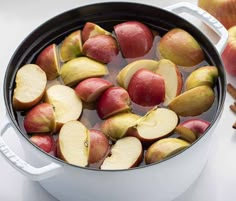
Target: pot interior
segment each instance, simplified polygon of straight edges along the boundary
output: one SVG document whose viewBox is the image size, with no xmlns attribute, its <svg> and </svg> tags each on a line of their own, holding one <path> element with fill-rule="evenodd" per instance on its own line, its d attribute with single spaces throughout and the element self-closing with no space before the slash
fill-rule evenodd
<svg viewBox="0 0 236 201">
<path fill-rule="evenodd" d="M 59 44 L 68 34 L 78 29 L 82 29 L 86 22 L 93 22 L 99 25 L 109 31 L 113 30 L 114 25 L 124 21 L 134 20 L 142 22 L 147 25 L 152 29 L 157 31 L 161 36 L 169 30 L 175 27 L 181 28 L 192 34 L 199 43 L 204 51 L 207 64 L 217 66 L 219 71 L 219 76 L 217 84 L 215 88 L 216 97 L 217 97 L 212 110 L 207 116 L 214 125 L 222 110 L 225 96 L 225 84 L 226 86 L 225 76 L 222 63 L 219 55 L 213 44 L 209 41 L 207 37 L 189 22 L 174 14 L 165 10 L 159 8 L 141 4 L 131 3 L 118 3 L 114 2 L 112 3 L 103 3 L 90 5 L 74 9 L 61 14 L 49 20 L 40 26 L 31 33 L 28 36 L 19 46 L 13 55 L 10 61 L 5 75 L 4 86 L 4 97 L 7 111 L 14 125 L 23 136 L 28 140 L 28 137 L 21 125 L 21 115 L 13 110 L 12 103 L 12 97 L 15 84 L 15 76 L 18 69 L 25 64 L 30 63 L 34 63 L 37 56 L 47 45 L 54 43 Z"/>
</svg>

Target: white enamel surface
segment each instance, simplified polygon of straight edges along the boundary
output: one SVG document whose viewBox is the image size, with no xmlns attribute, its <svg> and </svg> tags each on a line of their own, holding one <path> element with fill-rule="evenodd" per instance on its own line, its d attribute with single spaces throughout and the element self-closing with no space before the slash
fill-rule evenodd
<svg viewBox="0 0 236 201">
<path fill-rule="evenodd" d="M 108 187 L 116 186 L 105 194 L 108 196 L 112 196 L 112 200 L 115 200 L 113 193 L 115 188 L 121 191 L 126 186 L 122 185 L 133 179 L 133 184 L 137 186 L 136 188 L 130 186 L 130 194 L 118 194 L 117 200 L 129 200 L 131 195 L 135 201 L 142 200 L 150 200 L 147 196 L 158 191 L 150 187 L 150 182 L 155 180 L 158 183 L 161 178 L 165 178 L 166 182 L 161 190 L 171 197 L 175 195 L 175 191 L 170 191 L 170 186 L 174 186 L 176 190 L 183 185 L 188 186 L 192 179 L 185 175 L 191 171 L 192 177 L 196 177 L 201 169 L 206 155 L 204 147 L 208 142 L 207 139 L 201 141 L 201 149 L 196 146 L 185 153 L 192 156 L 197 153 L 199 157 L 203 157 L 202 163 L 197 165 L 195 160 L 190 160 L 189 166 L 184 166 L 182 172 L 176 172 L 176 167 L 171 166 L 174 160 L 164 163 L 159 166 L 153 166 L 149 169 L 156 169 L 162 173 L 155 176 L 150 175 L 151 170 L 147 173 L 144 168 L 139 171 L 140 178 L 146 183 L 137 182 L 137 175 L 136 171 L 123 172 L 126 179 L 119 183 L 120 174 L 103 173 L 94 171 L 92 173 L 85 170 L 77 171 L 78 170 L 70 166 L 70 171 L 53 179 L 43 181 L 42 185 L 47 188 L 59 198 L 63 200 L 62 191 L 70 192 L 75 188 L 74 193 L 79 192 L 78 189 L 81 188 L 83 192 L 76 198 L 82 198 L 75 200 L 90 201 L 87 195 L 91 195 L 92 201 L 97 200 L 98 195 Z M 235 132 L 231 127 L 235 120 L 235 115 L 229 110 L 229 106 L 234 100 L 227 94 L 225 106 L 221 119 L 214 132 L 211 149 L 209 153 L 209 158 L 203 171 L 194 184 L 178 198 L 173 201 L 207 201 L 211 200 L 218 201 L 231 201 L 235 200 L 236 194 L 235 188 L 236 182 L 236 141 Z M 89 1 L 71 0 L 54 0 L 48 1 L 44 0 L 38 1 L 20 0 L 22 1 L 11 0 L 7 1 L 1 1 L 0 12 L 0 23 L 1 27 L 0 48 L 1 52 L 0 69 L 0 86 L 3 85 L 3 80 L 6 67 L 13 53 L 22 40 L 34 29 L 48 19 L 64 11 L 86 4 Z M 36 182 L 34 182 L 22 175 L 16 170 L 8 164 L 4 158 L 0 155 L 0 177 L 2 182 L 0 182 L 0 200 L 9 201 L 56 201 L 56 199 L 50 195 Z M 21 144 L 19 138 L 10 127 L 8 133 L 4 136 L 4 140 L 14 152 L 28 161 L 27 152 L 38 151 L 25 144 Z M 179 2 L 179 0 L 165 1 L 167 0 L 144 0 L 146 1 L 129 0 L 132 2 L 143 2 L 151 5 L 164 6 Z M 30 159 L 33 166 L 40 167 L 49 163 L 40 154 L 39 156 Z M 197 22 L 194 24 L 211 36 L 214 42 L 217 38 L 214 33 L 209 32 L 207 28 Z M 3 96 L 0 96 L 0 120 L 2 120 L 5 109 Z M 182 175 L 181 179 L 176 183 L 170 182 L 172 178 Z M 236 85 L 236 80 L 229 76 L 226 79 Z M 136 193 L 141 191 L 146 195 L 145 199 Z M 180 156 L 175 158 L 180 166 L 182 165 Z M 83 184 L 95 185 L 96 187 L 89 189 Z M 106 187 L 100 184 L 101 179 L 105 181 Z M 91 174 L 91 179 L 87 179 L 87 174 Z M 187 0 L 196 4 L 196 0 Z M 89 3 L 99 2 L 96 0 L 92 0 Z M 72 201 L 73 193 L 71 196 L 68 200 Z M 160 198 L 161 201 L 169 198 Z M 61 187 L 52 182 L 58 184 L 62 184 Z M 2 92 L 2 86 L 0 91 Z M 109 180 L 110 177 L 114 177 Z"/>
</svg>

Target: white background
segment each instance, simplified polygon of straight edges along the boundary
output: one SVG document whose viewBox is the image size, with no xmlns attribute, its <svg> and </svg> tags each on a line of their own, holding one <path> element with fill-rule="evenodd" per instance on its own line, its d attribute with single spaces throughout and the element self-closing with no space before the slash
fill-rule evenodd
<svg viewBox="0 0 236 201">
<path fill-rule="evenodd" d="M 216 127 L 209 158 L 205 168 L 197 181 L 182 195 L 174 201 L 232 201 L 236 200 L 236 131 L 232 129 L 232 125 L 236 119 L 234 114 L 229 110 L 229 106 L 234 100 L 227 94 L 224 110 L 220 121 L 217 127 Z M 13 53 L 22 40 L 33 30 L 48 19 L 60 13 L 85 4 L 92 3 L 98 1 L 62 0 L 42 0 L 38 1 L 26 0 L 8 0 L 6 1 L 0 0 L 0 87 L 1 94 L 0 99 L 0 120 L 3 119 L 5 112 L 2 91 L 3 81 L 6 67 Z M 37 182 L 31 181 L 19 173 L 6 162 L 0 154 L 0 201 L 54 201 L 56 200 L 40 187 Z M 19 155 L 24 158 L 23 149 L 20 144 L 17 135 L 13 132 L 7 132 L 5 139 L 8 145 Z M 162 7 L 181 1 L 175 0 L 170 1 L 164 0 L 144 0 L 145 3 Z M 236 79 L 227 75 L 227 80 L 236 85 Z M 196 4 L 196 0 L 187 1 Z M 143 2 L 140 0 L 135 2 Z"/>
</svg>

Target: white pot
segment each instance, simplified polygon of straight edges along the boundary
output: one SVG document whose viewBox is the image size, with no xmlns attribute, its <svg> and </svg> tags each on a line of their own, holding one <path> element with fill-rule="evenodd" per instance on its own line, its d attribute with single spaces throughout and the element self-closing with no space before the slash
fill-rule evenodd
<svg viewBox="0 0 236 201">
<path fill-rule="evenodd" d="M 169 201 L 174 199 L 186 190 L 198 177 L 206 163 L 212 135 L 215 127 L 220 117 L 225 95 L 223 93 L 219 103 L 219 108 L 213 124 L 201 138 L 194 143 L 191 147 L 172 157 L 159 163 L 127 170 L 110 171 L 106 170 L 97 170 L 79 167 L 68 164 L 45 153 L 35 146 L 21 133 L 17 124 L 13 119 L 13 115 L 8 112 L 0 127 L 1 134 L 0 139 L 0 152 L 14 168 L 31 179 L 37 181 L 51 194 L 59 200 L 70 201 L 102 201 L 106 200 L 121 201 L 141 201 L 145 200 L 152 201 Z M 185 3 L 180 3 L 165 9 L 178 13 L 186 12 L 201 20 L 215 31 L 221 37 L 216 46 L 216 50 L 221 54 L 226 44 L 228 36 L 227 30 L 216 20 L 206 12 L 191 4 Z M 27 158 L 27 162 L 19 157 L 11 151 L 4 141 L 2 135 L 7 133 L 9 127 L 13 127 L 20 138 Z"/>
</svg>

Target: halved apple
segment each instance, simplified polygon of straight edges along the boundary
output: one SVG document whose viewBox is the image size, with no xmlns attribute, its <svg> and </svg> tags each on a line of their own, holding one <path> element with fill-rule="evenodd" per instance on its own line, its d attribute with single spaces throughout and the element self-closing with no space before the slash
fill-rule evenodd
<svg viewBox="0 0 236 201">
<path fill-rule="evenodd" d="M 45 101 L 53 105 L 55 109 L 56 121 L 57 125 L 57 129 L 59 128 L 65 123 L 72 120 L 77 120 L 79 117 L 82 111 L 82 102 L 80 98 L 78 97 L 73 89 L 67 86 L 63 85 L 55 85 L 46 90 L 46 92 Z"/>
<path fill-rule="evenodd" d="M 190 146 L 191 145 L 187 142 L 183 140 L 175 138 L 164 138 L 166 139 L 162 139 L 152 144 L 147 150 L 145 154 L 145 160 L 147 164 L 158 162 L 171 156 Z"/>
<path fill-rule="evenodd" d="M 82 43 L 81 30 L 78 30 L 71 33 L 63 40 L 59 49 L 60 57 L 63 63 L 64 62 L 65 62 L 75 58 L 82 55 Z"/>
<path fill-rule="evenodd" d="M 111 151 L 111 155 L 106 158 L 101 166 L 101 169 L 111 170 L 122 169 L 126 169 L 131 168 L 136 166 L 141 162 L 143 153 L 142 146 L 141 142 L 136 138 L 134 137 L 125 137 L 121 139 L 120 139 L 112 146 Z"/>
<path fill-rule="evenodd" d="M 86 127 L 81 123 L 78 121 L 69 121 L 63 125 L 59 133 L 59 135 L 57 145 L 57 154 L 59 158 L 71 164 L 80 166 L 84 167 L 88 165 L 88 148 L 87 144 L 88 138 L 88 131 Z"/>
<path fill-rule="evenodd" d="M 100 77 L 108 74 L 108 70 L 106 66 L 106 65 L 86 57 L 81 57 L 73 59 L 62 65 L 60 75 L 61 73 L 61 77 L 65 84 L 65 85 L 72 86 L 76 85 L 77 84 L 81 81 L 87 78 L 94 77 Z"/>
<path fill-rule="evenodd" d="M 59 63 L 57 57 L 57 48 L 56 44 L 51 44 L 42 50 L 42 51 L 38 56 L 36 60 L 36 65 L 37 65 L 43 69 L 46 74 L 48 80 L 52 80 L 56 79 L 59 75 Z"/>
<path fill-rule="evenodd" d="M 47 82 L 47 78 L 45 72 L 38 66 L 34 64 L 27 64 L 23 66 L 17 71 L 15 82 L 16 82 L 16 86 L 13 93 L 13 106 L 15 110 L 23 110 L 28 109 L 35 105 L 40 101 L 44 94 L 46 87 Z"/>
<path fill-rule="evenodd" d="M 164 108 L 153 108 L 153 109 L 149 111 L 146 115 L 139 119 L 134 126 L 130 127 L 127 135 L 135 136 L 144 142 L 152 142 L 159 139 L 167 136 L 170 135 L 177 125 L 179 121 L 179 119 L 175 112 L 171 110 Z"/>
</svg>

